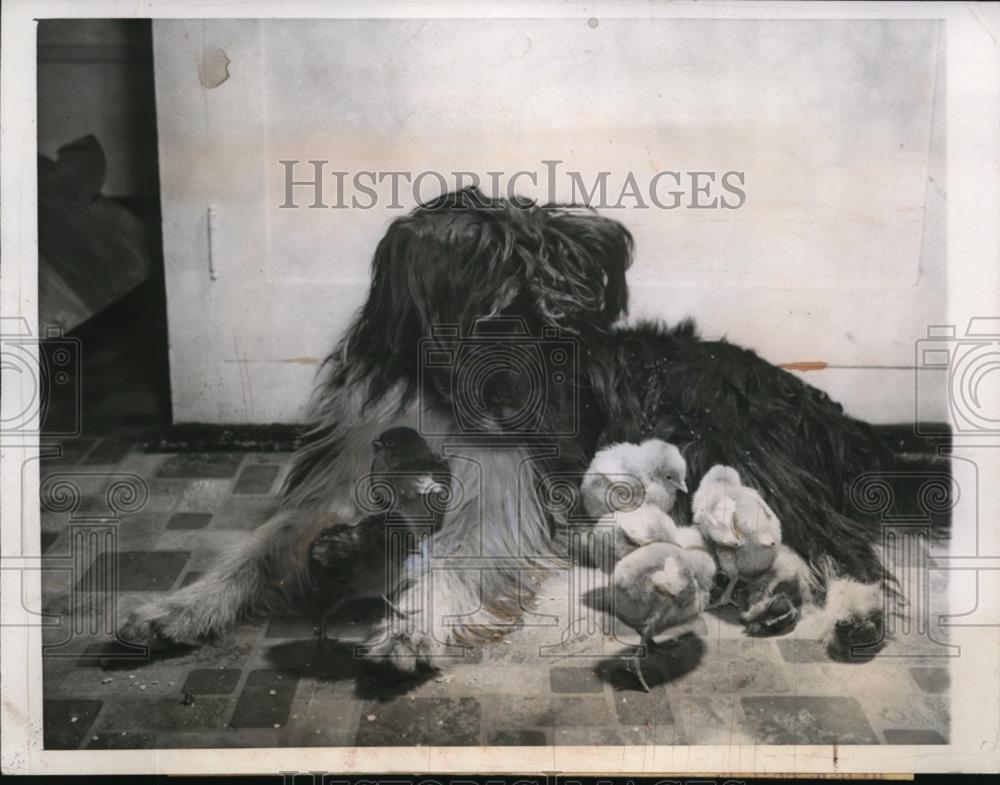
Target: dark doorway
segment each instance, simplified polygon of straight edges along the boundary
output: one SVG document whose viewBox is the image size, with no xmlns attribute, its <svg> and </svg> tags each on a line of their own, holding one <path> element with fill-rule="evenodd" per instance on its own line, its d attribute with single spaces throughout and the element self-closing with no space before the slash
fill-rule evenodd
<svg viewBox="0 0 1000 785">
<path fill-rule="evenodd" d="M 39 334 L 42 338 L 43 435 L 62 448 L 61 462 L 84 460 L 101 440 L 121 441 L 120 449 L 170 425 L 170 396 L 166 307 L 161 230 L 151 21 L 147 20 L 78 20 L 41 20 L 38 31 L 39 245 Z"/>
</svg>

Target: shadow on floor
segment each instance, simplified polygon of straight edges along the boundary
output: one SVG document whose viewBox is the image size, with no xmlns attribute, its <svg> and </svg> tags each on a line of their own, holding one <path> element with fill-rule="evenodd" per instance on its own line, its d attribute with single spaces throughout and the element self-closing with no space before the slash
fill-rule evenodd
<svg viewBox="0 0 1000 785">
<path fill-rule="evenodd" d="M 297 640 L 277 644 L 268 649 L 265 656 L 269 666 L 274 669 L 299 678 L 308 677 L 324 682 L 340 682 L 353 683 L 355 697 L 365 700 L 388 701 L 407 694 L 436 675 L 435 670 L 424 670 L 410 677 L 400 675 L 377 662 L 369 661 L 358 656 L 356 651 L 358 644 L 354 642 L 327 640 L 321 644 L 315 640 Z"/>
<path fill-rule="evenodd" d="M 706 645 L 700 637 L 693 633 L 688 633 L 676 639 L 657 644 L 647 653 L 642 662 L 642 670 L 645 678 L 651 689 L 678 680 L 698 667 L 706 652 Z M 625 657 L 631 656 L 633 650 L 625 650 L 622 657 L 609 658 L 600 661 L 595 669 L 597 676 L 617 690 L 636 690 L 641 689 L 634 675 L 627 670 Z"/>
</svg>

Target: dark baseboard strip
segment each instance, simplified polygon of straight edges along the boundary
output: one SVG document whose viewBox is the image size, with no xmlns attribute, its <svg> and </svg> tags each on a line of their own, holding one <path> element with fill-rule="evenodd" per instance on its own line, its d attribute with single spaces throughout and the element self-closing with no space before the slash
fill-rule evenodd
<svg viewBox="0 0 1000 785">
<path fill-rule="evenodd" d="M 149 453 L 169 452 L 173 453 L 194 452 L 292 452 L 298 448 L 306 428 L 300 425 L 274 424 L 259 425 L 249 424 L 218 425 L 190 423 L 175 425 L 148 440 L 145 451 Z"/>
<path fill-rule="evenodd" d="M 896 453 L 937 454 L 941 448 L 946 448 L 952 446 L 952 432 L 949 424 L 943 423 L 919 423 L 915 426 L 912 422 L 899 424 L 879 425 L 873 426 L 875 430 Z"/>
<path fill-rule="evenodd" d="M 146 446 L 146 452 L 154 453 L 165 452 L 292 452 L 300 446 L 306 427 L 301 425 L 274 424 L 258 425 L 215 425 L 190 423 L 176 425 L 150 439 Z M 928 423 L 914 428 L 913 424 L 878 425 L 874 428 L 895 452 L 922 455 L 936 455 L 940 447 L 951 446 L 951 435 L 947 425 Z"/>
</svg>

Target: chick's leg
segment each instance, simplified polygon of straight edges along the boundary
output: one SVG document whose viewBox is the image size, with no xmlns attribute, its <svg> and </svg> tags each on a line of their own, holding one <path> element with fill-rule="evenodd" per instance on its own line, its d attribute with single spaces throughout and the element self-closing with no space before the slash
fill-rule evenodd
<svg viewBox="0 0 1000 785">
<path fill-rule="evenodd" d="M 324 605 L 319 612 L 319 635 L 317 643 L 319 655 L 322 656 L 325 652 L 328 639 L 328 617 L 335 613 L 346 603 L 346 599 L 341 598 L 335 601 L 331 604 Z"/>
<path fill-rule="evenodd" d="M 711 607 L 720 607 L 734 604 L 732 597 L 733 592 L 739 580 L 739 578 L 735 576 L 728 576 L 728 583 L 725 590 L 717 602 Z"/>
<path fill-rule="evenodd" d="M 709 610 L 733 604 L 732 595 L 735 588 L 739 580 L 738 574 L 727 573 L 727 584 L 725 589 L 717 601 L 706 606 L 706 610 Z"/>
<path fill-rule="evenodd" d="M 635 677 L 645 692 L 650 692 L 650 688 L 644 676 L 642 669 L 642 658 L 639 652 L 648 652 L 652 650 L 652 639 L 645 635 L 641 635 L 640 645 L 631 657 L 627 659 L 627 668 Z"/>
</svg>

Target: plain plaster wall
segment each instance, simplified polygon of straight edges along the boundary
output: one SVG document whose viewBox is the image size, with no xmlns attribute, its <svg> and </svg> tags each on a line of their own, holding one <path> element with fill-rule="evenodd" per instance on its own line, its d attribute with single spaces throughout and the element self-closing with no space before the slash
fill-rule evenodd
<svg viewBox="0 0 1000 785">
<path fill-rule="evenodd" d="M 703 333 L 747 344 L 775 363 L 822 362 L 829 368 L 804 373 L 809 381 L 829 391 L 853 413 L 881 423 L 909 421 L 914 415 L 914 341 L 946 318 L 943 31 L 934 21 L 651 21 L 568 20 L 154 21 L 154 52 L 174 414 L 176 422 L 300 422 L 317 367 L 368 292 L 370 256 L 389 221 L 404 211 L 389 208 L 389 182 L 376 209 L 278 209 L 284 198 L 284 160 L 329 160 L 328 170 L 544 171 L 542 160 L 559 159 L 589 180 L 606 169 L 614 186 L 631 170 L 643 182 L 662 169 L 745 171 L 746 204 L 738 210 L 607 209 L 636 236 L 636 261 L 629 274 L 634 316 L 697 317 Z M 206 71 L 229 77 L 212 88 L 203 86 Z M 568 183 L 562 178 L 556 196 L 569 199 Z M 522 194 L 545 196 L 523 180 Z M 405 188 L 400 200 L 409 209 L 415 199 Z M 304 162 L 295 175 L 311 174 Z"/>
</svg>

